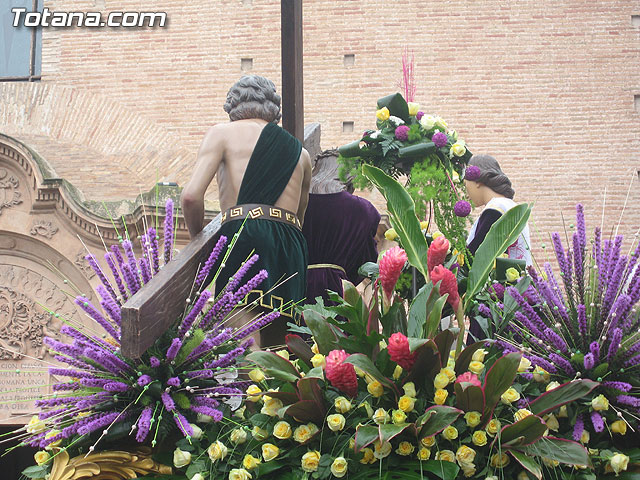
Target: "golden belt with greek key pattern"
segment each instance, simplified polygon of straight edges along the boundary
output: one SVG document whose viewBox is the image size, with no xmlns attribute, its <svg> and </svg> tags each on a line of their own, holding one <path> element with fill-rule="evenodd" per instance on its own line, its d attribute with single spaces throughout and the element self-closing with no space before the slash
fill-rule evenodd
<svg viewBox="0 0 640 480">
<path fill-rule="evenodd" d="M 222 214 L 221 225 L 232 220 L 242 220 L 246 218 L 252 220 L 263 219 L 281 222 L 302 230 L 302 226 L 296 214 L 281 208 L 268 205 L 256 204 L 245 204 L 232 207 L 228 209 Z"/>
</svg>

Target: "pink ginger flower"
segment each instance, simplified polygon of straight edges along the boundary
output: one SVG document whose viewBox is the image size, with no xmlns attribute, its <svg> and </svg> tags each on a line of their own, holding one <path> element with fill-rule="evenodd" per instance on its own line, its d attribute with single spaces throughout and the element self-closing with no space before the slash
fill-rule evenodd
<svg viewBox="0 0 640 480">
<path fill-rule="evenodd" d="M 410 352 L 410 349 L 408 339 L 405 335 L 399 332 L 396 332 L 389 337 L 388 346 L 387 348 L 391 359 L 393 361 L 402 367 L 406 372 L 412 369 L 417 357 L 417 352 Z"/>
<path fill-rule="evenodd" d="M 386 300 L 390 303 L 394 289 L 403 268 L 408 258 L 405 251 L 401 248 L 397 246 L 388 250 L 379 261 L 379 277 Z"/>
<path fill-rule="evenodd" d="M 443 236 L 439 236 L 431 242 L 428 250 L 427 257 L 428 268 L 429 274 L 435 266 L 443 264 L 446 258 L 450 245 L 448 240 Z"/>
<path fill-rule="evenodd" d="M 460 300 L 458 290 L 457 281 L 455 275 L 448 269 L 440 265 L 436 265 L 430 273 L 431 282 L 435 285 L 440 281 L 441 282 L 439 290 L 441 295 L 448 294 L 447 302 L 451 305 L 455 312 L 458 308 Z"/>
<path fill-rule="evenodd" d="M 343 361 L 349 356 L 344 350 L 333 350 L 326 356 L 325 376 L 335 388 L 348 394 L 349 396 L 354 397 L 357 395 L 357 376 L 353 365 Z"/>
<path fill-rule="evenodd" d="M 476 374 L 474 374 L 470 372 L 466 372 L 460 375 L 459 375 L 455 381 L 455 383 L 468 383 L 475 386 L 480 387 L 481 387 L 481 383 Z"/>
</svg>

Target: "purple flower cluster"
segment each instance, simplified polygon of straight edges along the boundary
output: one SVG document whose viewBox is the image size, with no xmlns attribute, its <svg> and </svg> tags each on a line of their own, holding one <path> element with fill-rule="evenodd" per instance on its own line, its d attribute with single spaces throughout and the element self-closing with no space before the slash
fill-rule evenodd
<svg viewBox="0 0 640 480">
<path fill-rule="evenodd" d="M 446 146 L 448 141 L 448 138 L 446 134 L 442 132 L 436 132 L 432 137 L 432 141 L 438 149 L 439 148 Z"/>
<path fill-rule="evenodd" d="M 466 180 L 471 181 L 475 181 L 477 180 L 481 177 L 482 173 L 479 167 L 478 167 L 474 165 L 470 165 L 465 169 L 464 178 Z"/>
<path fill-rule="evenodd" d="M 471 206 L 469 202 L 463 200 L 459 200 L 454 206 L 454 212 L 456 216 L 461 217 L 466 217 L 470 214 L 471 210 Z"/>
<path fill-rule="evenodd" d="M 400 141 L 407 141 L 410 128 L 405 125 L 401 125 L 396 128 L 395 133 L 395 138 Z"/>
</svg>

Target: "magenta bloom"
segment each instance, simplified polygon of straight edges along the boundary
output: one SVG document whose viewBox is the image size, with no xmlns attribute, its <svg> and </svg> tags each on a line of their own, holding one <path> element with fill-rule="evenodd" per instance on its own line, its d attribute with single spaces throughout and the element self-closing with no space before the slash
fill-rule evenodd
<svg viewBox="0 0 640 480">
<path fill-rule="evenodd" d="M 390 302 L 393 294 L 394 289 L 403 268 L 408 258 L 405 251 L 401 248 L 397 246 L 388 250 L 379 261 L 379 279 L 386 299 Z"/>
<path fill-rule="evenodd" d="M 481 177 L 482 173 L 479 167 L 478 167 L 474 165 L 470 165 L 466 168 L 465 172 L 464 177 L 466 180 L 473 181 L 477 180 Z"/>
<path fill-rule="evenodd" d="M 436 132 L 432 137 L 432 141 L 435 145 L 436 147 L 440 148 L 446 146 L 448 141 L 448 138 L 446 134 L 441 132 Z"/>
<path fill-rule="evenodd" d="M 469 215 L 471 211 L 471 206 L 468 201 L 461 200 L 457 202 L 456 203 L 454 207 L 454 212 L 456 216 L 461 217 L 465 217 Z"/>
<path fill-rule="evenodd" d="M 335 388 L 348 394 L 349 396 L 354 397 L 357 395 L 357 377 L 354 366 L 348 363 L 343 362 L 348 356 L 344 350 L 333 350 L 326 356 L 325 376 Z"/>
<path fill-rule="evenodd" d="M 395 135 L 396 139 L 402 141 L 406 141 L 408 138 L 409 127 L 405 125 L 401 125 L 397 127 L 395 131 Z"/>
<path fill-rule="evenodd" d="M 425 112 L 419 111 L 418 111 L 416 115 L 416 118 L 418 121 L 423 117 L 424 113 Z"/>
<path fill-rule="evenodd" d="M 466 383 L 479 387 L 481 387 L 481 383 L 478 378 L 477 375 L 470 372 L 466 372 L 463 374 L 459 375 L 455 381 L 455 383 Z"/>
</svg>

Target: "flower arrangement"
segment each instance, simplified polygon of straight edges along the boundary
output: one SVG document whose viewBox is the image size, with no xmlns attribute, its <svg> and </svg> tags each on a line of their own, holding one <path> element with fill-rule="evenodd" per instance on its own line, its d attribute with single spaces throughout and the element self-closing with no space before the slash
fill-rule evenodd
<svg viewBox="0 0 640 480">
<path fill-rule="evenodd" d="M 582 205 L 578 205 L 576 226 L 570 250 L 564 250 L 559 233 L 551 235 L 559 269 L 559 280 L 548 262 L 540 273 L 530 268 L 530 276 L 505 289 L 493 286 L 493 301 L 478 305 L 479 314 L 497 325 L 499 345 L 504 352 L 523 351 L 526 359 L 535 367 L 531 379 L 551 387 L 578 378 L 588 379 L 600 383 L 583 401 L 569 404 L 562 414 L 567 423 L 560 426 L 566 431 L 566 436 L 595 449 L 606 449 L 594 459 L 617 472 L 626 469 L 626 464 L 612 461 L 613 456 L 625 454 L 608 449 L 614 446 L 623 451 L 631 446 L 640 446 L 638 434 L 640 407 L 638 372 L 640 368 L 640 339 L 638 335 L 639 318 L 636 307 L 640 297 L 640 246 L 629 256 L 621 254 L 622 236 L 603 241 L 600 229 L 596 227 L 591 250 L 587 246 L 586 230 Z"/>
<path fill-rule="evenodd" d="M 62 451 L 91 452 L 123 439 L 154 447 L 177 435 L 188 443 L 203 433 L 195 421 L 219 421 L 240 406 L 247 382 L 238 378 L 238 362 L 252 343 L 251 334 L 278 317 L 278 311 L 263 315 L 238 329 L 227 328 L 226 324 L 248 292 L 266 278 L 267 273 L 262 271 L 249 280 L 242 278 L 257 259 L 255 255 L 247 260 L 216 298 L 203 284 L 210 274 L 216 279 L 223 263 L 227 237 L 221 237 L 194 282 L 194 289 L 181 318 L 155 342 L 139 360 L 124 358 L 120 352 L 121 306 L 159 271 L 161 254 L 155 229 L 150 228 L 141 238 L 142 258 L 136 258 L 131 240 L 124 240 L 105 254 L 106 263 L 115 281 L 113 286 L 93 254 L 86 257 L 102 283 L 96 288 L 102 310 L 80 295 L 74 300 L 108 336 L 104 339 L 93 333 L 94 327 L 85 328 L 64 318 L 61 333 L 70 340 L 66 343 L 46 337 L 45 342 L 57 361 L 68 366 L 48 368 L 52 375 L 69 379 L 53 383 L 53 394 L 35 402 L 41 410 L 19 434 L 23 444 L 57 451 L 54 457 Z M 171 200 L 167 201 L 164 237 L 164 262 L 170 262 L 173 249 L 173 205 Z M 51 463 L 46 450 L 35 455 L 40 468 L 28 471 L 30 478 L 44 477 Z"/>
<path fill-rule="evenodd" d="M 407 190 L 415 202 L 417 215 L 421 218 L 429 217 L 426 222 L 430 223 L 432 214 L 439 228 L 447 237 L 456 241 L 455 246 L 461 253 L 465 248 L 464 240 L 465 220 L 471 210 L 470 204 L 466 201 L 463 185 L 460 181 L 471 155 L 464 141 L 458 137 L 457 131 L 449 129 L 446 121 L 440 117 L 423 113 L 417 103 L 405 101 L 402 95 L 398 93 L 379 99 L 376 114 L 376 130 L 366 130 L 361 139 L 339 148 L 341 166 L 340 174 L 343 179 L 352 178 L 355 186 L 359 188 L 366 188 L 370 186 L 369 180 L 361 171 L 362 164 L 374 165 L 395 179 L 404 174 L 408 176 Z"/>
</svg>

